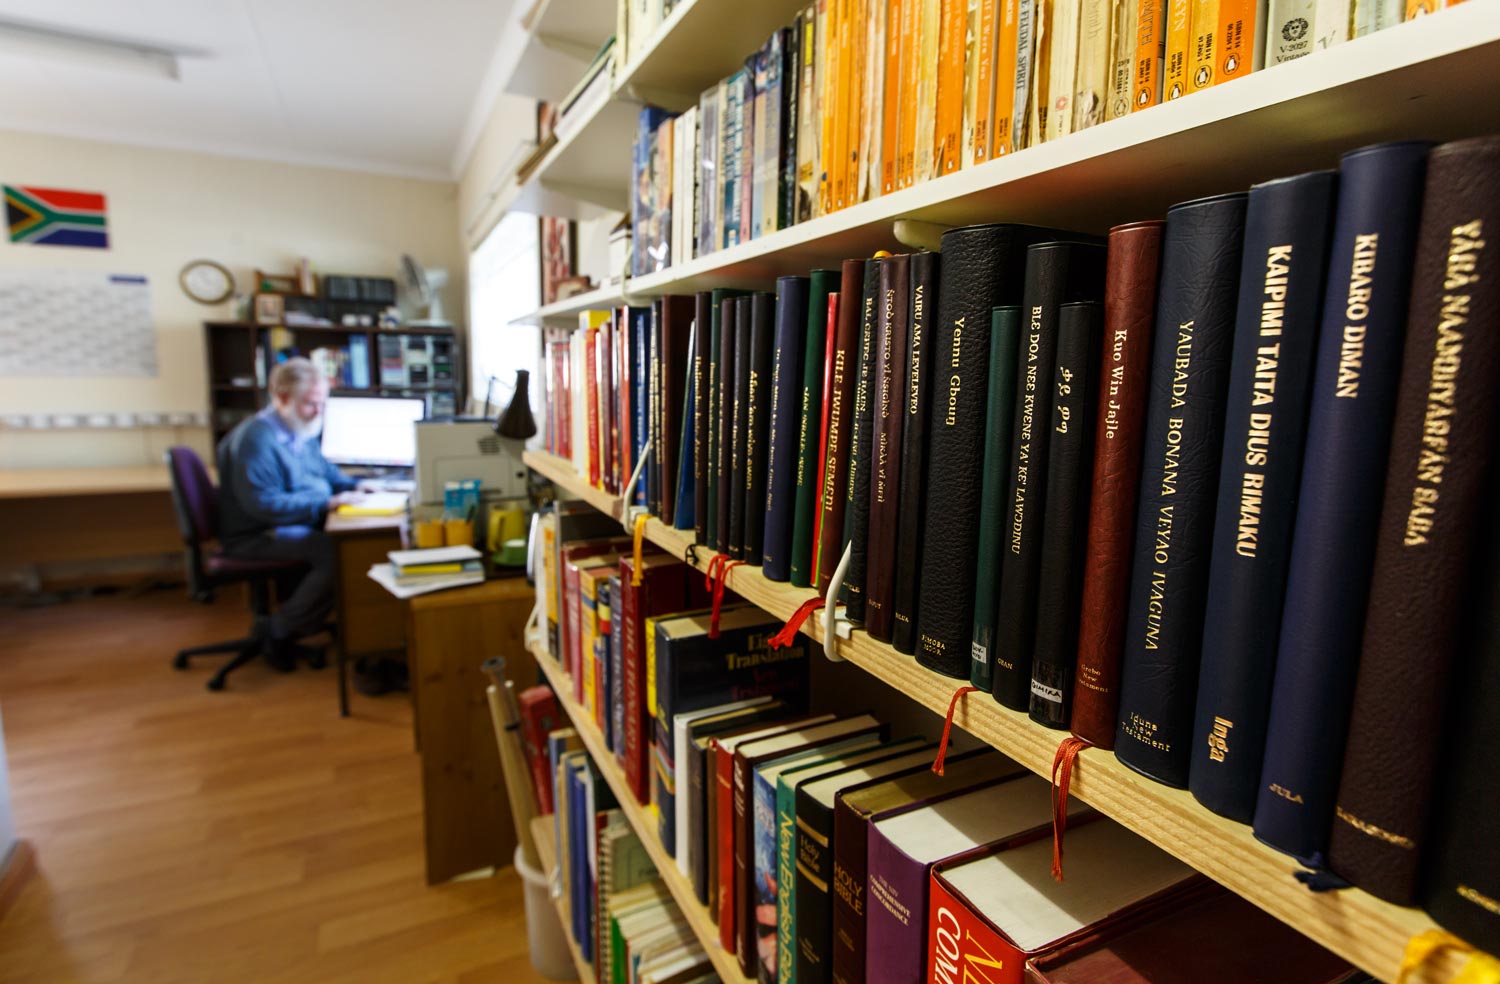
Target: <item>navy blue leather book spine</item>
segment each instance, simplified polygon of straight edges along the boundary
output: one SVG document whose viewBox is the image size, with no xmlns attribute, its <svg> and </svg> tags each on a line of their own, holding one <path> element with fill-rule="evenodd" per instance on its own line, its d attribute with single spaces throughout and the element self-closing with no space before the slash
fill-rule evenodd
<svg viewBox="0 0 1500 984">
<path fill-rule="evenodd" d="M 1269 695 L 1276 652 L 1320 316 L 1327 250 L 1337 178 L 1333 171 L 1317 171 L 1254 185 L 1248 199 L 1239 295 L 1211 554 L 1189 786 L 1196 798 L 1216 813 L 1247 824 L 1252 818 L 1264 747 Z"/>
<path fill-rule="evenodd" d="M 1115 756 L 1129 767 L 1167 785 L 1186 787 L 1203 629 L 1206 586 L 1235 322 L 1247 194 L 1236 193 L 1186 202 L 1168 210 L 1163 240 L 1161 274 L 1144 442 L 1135 549 L 1123 652 Z"/>
<path fill-rule="evenodd" d="M 733 433 L 730 445 L 729 532 L 727 552 L 732 559 L 743 560 L 745 556 L 746 496 L 748 465 L 748 443 L 750 431 L 749 394 L 752 371 L 753 302 L 751 296 L 736 297 L 734 344 L 734 384 L 731 403 Z"/>
<path fill-rule="evenodd" d="M 922 529 L 925 517 L 927 454 L 931 381 L 935 376 L 928 364 L 932 350 L 941 256 L 935 252 L 918 252 L 910 260 L 910 288 L 906 364 L 898 369 L 906 375 L 901 391 L 905 415 L 900 453 L 899 511 L 896 528 L 896 566 L 892 605 L 893 622 L 892 645 L 897 651 L 911 656 L 916 653 L 919 576 L 922 553 Z"/>
<path fill-rule="evenodd" d="M 1415 141 L 1373 145 L 1347 153 L 1342 161 L 1295 522 L 1253 829 L 1258 839 L 1303 860 L 1315 862 L 1326 852 L 1359 656 L 1405 336 L 1412 273 L 1429 142 Z"/>
<path fill-rule="evenodd" d="M 684 379 L 678 465 L 675 477 L 676 485 L 673 527 L 680 530 L 694 530 L 696 525 L 696 474 L 694 462 L 695 448 L 697 444 L 695 403 L 698 383 L 692 360 L 696 346 L 697 324 L 695 319 L 689 330 L 689 362 Z"/>
<path fill-rule="evenodd" d="M 1015 403 L 1007 469 L 995 634 L 990 656 L 992 694 L 999 703 L 1024 713 L 1030 706 L 1033 656 L 1038 598 L 1038 576 L 1043 548 L 1043 526 L 1046 503 L 1060 310 L 1063 303 L 1102 300 L 1106 251 L 1100 244 L 1061 241 L 1033 245 L 1027 250 L 1019 353 L 1016 362 Z"/>
<path fill-rule="evenodd" d="M 750 347 L 751 359 L 748 379 L 746 416 L 747 432 L 745 453 L 746 475 L 743 534 L 744 559 L 750 566 L 760 566 L 762 562 L 768 465 L 767 447 L 771 415 L 772 373 L 774 358 L 775 315 L 777 302 L 774 293 L 760 291 L 751 296 L 752 315 Z"/>
<path fill-rule="evenodd" d="M 716 504 L 715 536 L 711 546 L 716 553 L 728 553 L 730 540 L 732 473 L 732 447 L 734 435 L 734 393 L 736 382 L 735 362 L 738 301 L 737 296 L 724 298 L 721 304 L 721 324 L 718 372 L 716 456 L 717 479 L 715 484 Z"/>
<path fill-rule="evenodd" d="M 649 384 L 651 360 L 650 339 L 650 309 L 631 307 L 629 311 L 630 329 L 633 341 L 631 354 L 632 416 L 631 436 L 635 446 L 633 459 L 637 462 L 650 454 L 649 433 Z M 647 504 L 647 473 L 652 468 L 649 459 L 643 469 L 635 490 L 635 504 L 643 506 Z"/>
<path fill-rule="evenodd" d="M 771 383 L 770 429 L 767 438 L 768 474 L 766 484 L 764 539 L 762 549 L 762 572 L 769 580 L 786 581 L 790 578 L 792 536 L 796 501 L 800 430 L 802 425 L 801 396 L 803 351 L 806 336 L 809 278 L 785 275 L 777 280 L 776 332 Z"/>
</svg>

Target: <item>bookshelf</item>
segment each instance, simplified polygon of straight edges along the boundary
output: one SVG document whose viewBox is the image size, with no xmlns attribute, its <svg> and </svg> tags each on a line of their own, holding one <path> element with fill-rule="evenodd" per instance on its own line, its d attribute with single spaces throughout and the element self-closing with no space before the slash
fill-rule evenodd
<svg viewBox="0 0 1500 984">
<path fill-rule="evenodd" d="M 629 208 L 631 161 L 629 155 L 616 152 L 621 146 L 628 147 L 635 136 L 639 107 L 637 103 L 607 97 L 592 109 L 550 150 L 524 184 L 520 192 L 522 202 L 530 193 L 528 187 L 535 186 L 557 195 L 606 210 L 623 211 Z"/>
<path fill-rule="evenodd" d="M 583 311 L 614 307 L 623 302 L 620 286 L 606 286 L 545 305 L 511 323 L 517 325 L 539 325 L 576 323 L 576 315 Z"/>
<path fill-rule="evenodd" d="M 555 907 L 563 926 L 562 936 L 569 950 L 581 984 L 595 984 L 596 980 L 593 969 L 568 931 L 569 918 L 560 896 L 551 894 L 550 889 L 556 877 L 559 864 L 556 839 L 556 831 L 552 815 L 536 816 L 531 821 L 531 831 L 536 847 L 541 869 L 548 879 L 550 901 Z"/>
<path fill-rule="evenodd" d="M 718 926 L 710 920 L 706 908 L 698 902 L 692 886 L 678 868 L 675 859 L 666 852 L 658 835 L 655 815 L 637 802 L 618 763 L 591 715 L 574 699 L 571 679 L 540 642 L 532 641 L 529 646 L 539 666 L 556 694 L 559 705 L 571 721 L 599 771 L 619 801 L 621 810 L 638 836 L 692 930 L 704 947 L 724 984 L 755 984 L 741 972 L 737 960 L 720 946 Z"/>
<path fill-rule="evenodd" d="M 1390 905 L 1360 890 L 1314 893 L 1295 880 L 1296 862 L 1255 840 L 1249 827 L 1220 817 L 1197 804 L 1188 791 L 1165 787 L 1126 768 L 1107 750 L 1088 749 L 1076 761 L 1071 788 L 1072 794 L 1381 980 L 1395 982 L 1407 939 L 1436 926 L 1421 910 Z M 961 700 L 953 722 L 1044 778 L 1050 778 L 1054 753 L 1067 732 L 1048 729 L 996 703 L 987 695 L 974 693 Z M 941 717 L 946 713 L 953 691 L 963 683 L 927 670 L 908 657 L 856 630 L 837 644 L 844 660 Z M 757 568 L 737 566 L 730 572 L 727 587 L 777 618 L 787 619 L 813 591 L 766 579 Z M 619 498 L 589 486 L 564 458 L 529 450 L 524 462 L 564 492 L 614 516 L 619 514 Z M 669 528 L 653 517 L 647 523 L 645 536 L 673 557 L 687 557 L 694 540 L 692 532 Z M 1463 960 L 1449 955 L 1408 978 L 1409 984 L 1437 984 L 1454 979 Z M 821 621 L 817 613 L 803 626 L 806 633 L 821 641 Z M 704 571 L 713 552 L 699 548 L 693 565 Z M 576 722 L 582 710 L 561 692 L 559 698 Z M 655 842 L 654 861 L 676 867 Z M 538 656 L 551 679 L 557 664 Z M 610 777 L 611 785 L 623 790 L 623 774 Z M 580 734 L 590 722 L 579 723 Z"/>
</svg>

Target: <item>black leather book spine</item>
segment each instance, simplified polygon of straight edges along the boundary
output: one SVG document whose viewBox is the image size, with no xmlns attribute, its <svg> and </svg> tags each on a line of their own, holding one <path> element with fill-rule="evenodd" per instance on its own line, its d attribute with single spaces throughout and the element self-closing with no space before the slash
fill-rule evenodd
<svg viewBox="0 0 1500 984">
<path fill-rule="evenodd" d="M 987 693 L 992 690 L 992 656 L 994 648 L 1003 524 L 1007 514 L 1004 501 L 1010 457 L 1011 423 L 1015 405 L 1016 363 L 1020 347 L 1020 307 L 1008 306 L 993 310 L 981 489 L 974 598 L 974 616 L 970 653 L 970 683 Z"/>
<path fill-rule="evenodd" d="M 1319 171 L 1252 186 L 1248 200 L 1238 306 L 1210 564 L 1189 785 L 1196 799 L 1218 814 L 1246 823 L 1252 819 L 1264 748 L 1268 708 L 1303 447 L 1336 177 L 1332 171 Z"/>
<path fill-rule="evenodd" d="M 730 541 L 731 507 L 733 483 L 732 472 L 732 448 L 734 437 L 734 393 L 737 375 L 735 370 L 737 297 L 728 297 L 721 303 L 721 331 L 719 357 L 718 387 L 716 512 L 717 520 L 716 533 L 713 549 L 719 553 L 728 553 Z"/>
<path fill-rule="evenodd" d="M 1083 556 L 1086 540 L 1093 445 L 1094 409 L 1103 314 L 1100 302 L 1065 303 L 1060 309 L 1049 421 L 1051 433 L 1047 464 L 1047 500 L 1041 527 L 1041 554 L 1038 571 L 1035 640 L 1032 657 L 1029 717 L 1051 728 L 1064 729 L 1068 727 L 1077 644 Z"/>
<path fill-rule="evenodd" d="M 881 259 L 874 374 L 870 397 L 874 424 L 872 432 L 869 513 L 867 524 L 876 534 L 868 538 L 865 585 L 866 607 L 866 631 L 877 641 L 890 642 L 892 637 L 892 597 L 897 549 L 892 535 L 900 508 L 897 497 L 902 424 L 906 418 L 900 401 L 905 377 L 910 256 L 900 255 Z"/>
<path fill-rule="evenodd" d="M 708 511 L 708 473 L 709 451 L 708 447 L 710 410 L 708 377 L 711 360 L 710 356 L 712 293 L 700 290 L 695 296 L 694 333 L 694 349 L 692 353 L 692 393 L 693 445 L 692 462 L 694 481 L 694 534 L 696 544 L 706 543 Z M 628 474 L 621 478 L 628 482 Z"/>
<path fill-rule="evenodd" d="M 732 429 L 729 496 L 729 524 L 728 554 L 733 559 L 744 560 L 746 516 L 745 512 L 748 477 L 749 393 L 752 370 L 753 300 L 748 296 L 736 298 L 734 354 L 735 379 L 732 397 Z"/>
<path fill-rule="evenodd" d="M 1367 598 L 1406 323 L 1411 274 L 1429 142 L 1402 142 L 1363 148 L 1344 155 L 1340 162 L 1339 191 L 1282 621 L 1254 822 L 1254 834 L 1264 842 L 1307 861 L 1325 853 L 1344 745 Z"/>
<path fill-rule="evenodd" d="M 880 303 L 880 258 L 866 262 L 860 312 L 860 334 L 854 395 L 854 425 L 851 431 L 849 478 L 845 507 L 846 538 L 850 544 L 850 562 L 839 598 L 846 604 L 846 616 L 852 623 L 861 624 L 865 621 L 866 601 L 865 586 L 868 537 L 869 493 L 872 470 L 871 447 L 874 427 L 872 391 L 875 372 L 875 351 L 877 313 Z"/>
<path fill-rule="evenodd" d="M 762 572 L 769 580 L 784 581 L 790 578 L 792 541 L 797 483 L 799 441 L 802 416 L 800 404 L 803 350 L 805 342 L 809 280 L 805 277 L 786 276 L 778 279 L 774 352 L 771 382 L 770 423 L 767 440 L 768 462 L 766 485 Z"/>
<path fill-rule="evenodd" d="M 746 475 L 743 536 L 745 561 L 752 566 L 761 566 L 763 555 L 769 431 L 772 396 L 772 372 L 774 348 L 776 296 L 768 292 L 756 292 L 751 298 L 750 368 L 747 387 Z"/>
<path fill-rule="evenodd" d="M 652 300 L 650 330 L 651 341 L 650 377 L 648 385 L 649 415 L 648 419 L 650 456 L 641 479 L 646 483 L 647 509 L 652 515 L 661 517 L 662 499 L 660 463 L 663 452 L 661 433 L 662 425 L 660 407 L 662 399 L 661 382 L 663 298 Z"/>
<path fill-rule="evenodd" d="M 1186 787 L 1203 624 L 1205 591 L 1235 318 L 1246 200 L 1244 192 L 1181 203 L 1167 212 L 1144 442 L 1134 561 L 1128 605 L 1115 752 L 1120 762 L 1154 779 L 1177 787 Z"/>
<path fill-rule="evenodd" d="M 790 548 L 789 579 L 794 586 L 810 587 L 817 578 L 813 563 L 816 525 L 821 506 L 819 485 L 822 456 L 820 447 L 823 400 L 823 383 L 826 352 L 828 295 L 839 285 L 839 270 L 812 270 L 809 280 L 806 308 L 806 328 L 798 409 L 798 431 L 796 447 L 796 496 Z"/>
<path fill-rule="evenodd" d="M 950 677 L 967 679 L 978 525 L 977 503 L 979 494 L 992 308 L 1021 302 L 1027 245 L 1050 237 L 1048 230 L 999 223 L 950 230 L 942 236 L 943 273 L 931 353 L 935 360 L 927 487 L 918 597 L 918 662 Z"/>
<path fill-rule="evenodd" d="M 1410 905 L 1416 898 L 1435 778 L 1453 750 L 1442 746 L 1452 660 L 1457 653 L 1481 521 L 1494 510 L 1496 496 L 1491 475 L 1500 428 L 1500 218 L 1500 135 L 1443 144 L 1430 153 L 1411 291 L 1406 342 L 1395 407 L 1387 475 L 1350 724 L 1330 840 L 1329 866 L 1345 879 L 1387 901 Z"/>
<path fill-rule="evenodd" d="M 1105 248 L 1092 243 L 1052 242 L 1032 245 L 1027 252 L 1023 298 L 1021 342 L 1016 364 L 1015 404 L 1007 479 L 994 647 L 991 654 L 993 696 L 1004 705 L 1023 712 L 1029 708 L 1038 592 L 1038 575 L 1046 503 L 1058 330 L 1061 304 L 1103 299 Z"/>
<path fill-rule="evenodd" d="M 1448 752 L 1435 806 L 1435 820 L 1430 835 L 1430 872 L 1421 903 L 1440 925 L 1490 954 L 1500 952 L 1500 850 L 1496 849 L 1495 817 L 1500 816 L 1500 782 L 1496 782 L 1495 768 L 1500 759 L 1500 714 L 1495 714 L 1495 696 L 1500 693 L 1500 519 L 1491 511 L 1474 572 L 1471 599 L 1466 608 L 1466 631 L 1460 646 L 1448 716 L 1451 722 L 1444 745 Z M 1492 461 L 1491 482 L 1497 479 Z"/>
<path fill-rule="evenodd" d="M 930 393 L 932 373 L 928 364 L 941 261 L 940 253 L 922 252 L 911 255 L 907 326 L 906 363 L 895 370 L 904 376 L 898 390 L 902 399 L 903 424 L 900 457 L 899 507 L 896 528 L 896 564 L 892 603 L 892 644 L 897 651 L 910 655 L 915 654 L 917 645 L 917 608 L 927 477 Z"/>
</svg>

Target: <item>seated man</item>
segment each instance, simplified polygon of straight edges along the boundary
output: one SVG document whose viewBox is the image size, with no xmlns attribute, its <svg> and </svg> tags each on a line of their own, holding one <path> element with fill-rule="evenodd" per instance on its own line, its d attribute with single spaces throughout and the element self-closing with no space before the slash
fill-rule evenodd
<svg viewBox="0 0 1500 984">
<path fill-rule="evenodd" d="M 319 440 L 329 388 L 326 378 L 308 359 L 298 357 L 277 365 L 270 377 L 271 404 L 239 425 L 220 442 L 217 453 L 220 487 L 220 539 L 228 554 L 251 558 L 288 558 L 304 561 L 309 569 L 270 618 L 258 621 L 254 635 L 267 644 L 267 658 L 278 670 L 291 671 L 299 655 L 316 658 L 322 654 L 296 643 L 299 638 L 321 631 L 333 605 L 335 559 L 332 544 L 322 527 L 329 509 L 357 498 L 356 483 L 323 457 Z"/>
</svg>

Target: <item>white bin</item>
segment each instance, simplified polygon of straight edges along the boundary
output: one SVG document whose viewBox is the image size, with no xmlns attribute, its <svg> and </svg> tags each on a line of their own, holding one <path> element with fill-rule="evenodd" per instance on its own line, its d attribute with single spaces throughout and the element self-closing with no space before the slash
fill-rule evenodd
<svg viewBox="0 0 1500 984">
<path fill-rule="evenodd" d="M 576 981 L 578 977 L 558 911 L 551 898 L 549 885 L 545 874 L 527 865 L 524 860 L 521 849 L 517 847 L 513 859 L 514 865 L 524 884 L 525 911 L 531 962 L 539 974 L 553 981 Z"/>
</svg>

